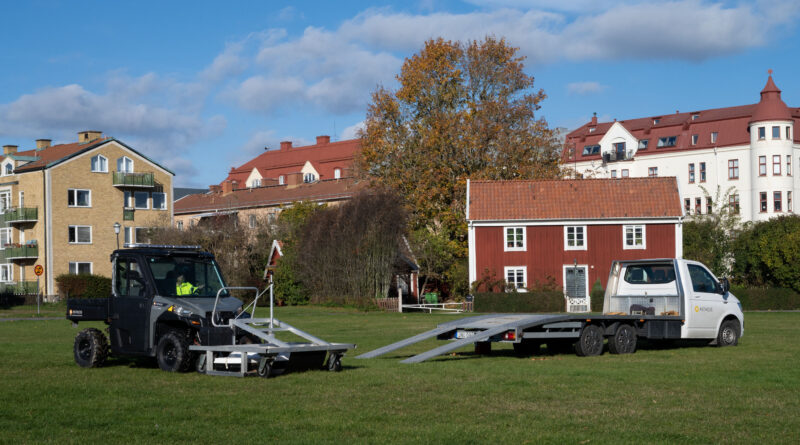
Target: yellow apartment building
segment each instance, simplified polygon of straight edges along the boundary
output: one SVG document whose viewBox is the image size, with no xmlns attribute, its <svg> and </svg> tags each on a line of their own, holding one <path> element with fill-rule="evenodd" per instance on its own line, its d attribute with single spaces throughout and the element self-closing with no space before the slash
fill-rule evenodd
<svg viewBox="0 0 800 445">
<path fill-rule="evenodd" d="M 21 151 L 14 145 L 5 145 L 0 160 L 0 279 L 0 288 L 36 293 L 37 279 L 34 271 L 37 264 L 45 269 L 37 282 L 42 295 L 57 295 L 55 277 L 64 274 L 88 273 L 111 276 L 110 253 L 120 244 L 127 242 L 146 242 L 146 228 L 171 225 L 173 212 L 173 179 L 174 173 L 116 139 L 104 136 L 98 131 L 78 132 L 78 142 L 54 145 L 47 139 L 36 140 L 36 149 Z M 119 234 L 115 230 L 115 223 L 119 223 Z"/>
</svg>

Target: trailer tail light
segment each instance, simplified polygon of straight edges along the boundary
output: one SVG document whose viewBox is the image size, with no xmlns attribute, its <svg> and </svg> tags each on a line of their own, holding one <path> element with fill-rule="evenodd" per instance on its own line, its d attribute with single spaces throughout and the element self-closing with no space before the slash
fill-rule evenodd
<svg viewBox="0 0 800 445">
<path fill-rule="evenodd" d="M 504 340 L 508 340 L 512 341 L 516 339 L 516 335 L 515 331 L 508 331 L 504 334 L 503 338 Z"/>
</svg>

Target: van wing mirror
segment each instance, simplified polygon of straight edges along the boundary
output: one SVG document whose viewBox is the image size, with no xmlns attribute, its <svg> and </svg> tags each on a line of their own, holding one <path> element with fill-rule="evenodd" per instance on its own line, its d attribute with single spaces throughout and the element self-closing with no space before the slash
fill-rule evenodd
<svg viewBox="0 0 800 445">
<path fill-rule="evenodd" d="M 727 295 L 730 288 L 730 284 L 728 279 L 726 278 L 721 278 L 720 283 L 721 293 L 723 297 L 727 298 Z"/>
</svg>

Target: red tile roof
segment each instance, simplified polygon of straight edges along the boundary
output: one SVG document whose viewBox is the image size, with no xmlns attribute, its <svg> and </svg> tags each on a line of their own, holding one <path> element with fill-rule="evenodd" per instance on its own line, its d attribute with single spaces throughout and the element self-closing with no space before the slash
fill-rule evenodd
<svg viewBox="0 0 800 445">
<path fill-rule="evenodd" d="M 468 219 L 472 221 L 533 220 L 644 218 L 676 218 L 683 215 L 676 178 L 672 177 L 647 177 L 643 178 L 554 180 L 480 181 L 470 181 Z"/>
<path fill-rule="evenodd" d="M 18 156 L 37 157 L 38 159 L 15 168 L 15 172 L 21 173 L 27 171 L 31 171 L 44 168 L 53 163 L 70 157 L 79 153 L 96 147 L 112 139 L 107 137 L 83 143 L 72 143 L 55 145 L 42 149 L 36 149 L 21 151 L 12 154 L 12 156 Z M 4 160 L 6 156 L 0 156 L 0 161 Z"/>
<path fill-rule="evenodd" d="M 174 203 L 174 211 L 176 215 L 241 209 L 245 208 L 264 207 L 272 206 L 299 201 L 325 201 L 347 199 L 366 186 L 366 182 L 360 182 L 348 178 L 346 179 L 318 181 L 314 183 L 304 183 L 292 188 L 286 185 L 278 186 L 261 187 L 249 189 L 238 189 L 226 194 L 219 192 L 200 194 L 187 195 Z"/>
</svg>

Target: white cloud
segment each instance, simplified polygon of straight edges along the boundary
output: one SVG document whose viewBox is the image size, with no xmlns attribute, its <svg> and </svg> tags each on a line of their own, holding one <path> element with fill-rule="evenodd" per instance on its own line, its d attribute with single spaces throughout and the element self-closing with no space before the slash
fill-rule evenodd
<svg viewBox="0 0 800 445">
<path fill-rule="evenodd" d="M 595 81 L 586 81 L 584 82 L 575 82 L 567 84 L 566 88 L 569 94 L 585 95 L 590 94 L 598 93 L 603 91 L 607 87 Z"/>
<path fill-rule="evenodd" d="M 364 120 L 359 122 L 346 128 L 342 131 L 340 139 L 343 140 L 354 139 L 359 137 L 358 133 L 365 128 L 365 124 Z"/>
</svg>

